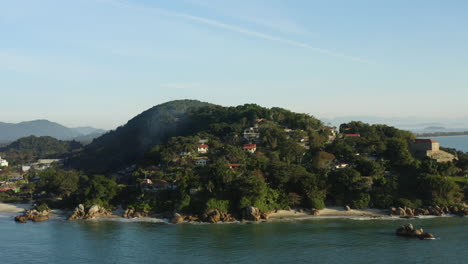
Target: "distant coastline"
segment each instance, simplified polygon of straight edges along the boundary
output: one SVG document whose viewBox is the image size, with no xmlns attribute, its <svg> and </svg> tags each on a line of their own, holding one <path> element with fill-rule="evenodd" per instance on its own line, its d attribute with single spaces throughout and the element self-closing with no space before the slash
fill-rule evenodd
<svg viewBox="0 0 468 264">
<path fill-rule="evenodd" d="M 446 137 L 463 136 L 468 136 L 468 131 L 463 131 L 465 132 L 441 132 L 423 133 L 415 133 L 416 137 Z"/>
</svg>

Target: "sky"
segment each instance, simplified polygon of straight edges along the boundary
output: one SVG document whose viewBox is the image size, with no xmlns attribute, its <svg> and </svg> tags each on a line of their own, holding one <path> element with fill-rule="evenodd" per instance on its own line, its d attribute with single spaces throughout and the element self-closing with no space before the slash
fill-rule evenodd
<svg viewBox="0 0 468 264">
<path fill-rule="evenodd" d="M 253 103 L 268 107 L 276 106 L 325 118 L 352 115 L 376 116 L 401 118 L 414 116 L 426 119 L 468 118 L 468 1 L 394 0 L 390 1 L 362 0 L 321 1 L 309 0 L 170 0 L 71 0 L 0 0 L 0 122 L 17 122 L 38 119 L 46 119 L 70 126 L 89 126 L 111 129 L 124 124 L 131 118 L 154 105 L 177 99 L 196 99 L 226 106 Z"/>
</svg>

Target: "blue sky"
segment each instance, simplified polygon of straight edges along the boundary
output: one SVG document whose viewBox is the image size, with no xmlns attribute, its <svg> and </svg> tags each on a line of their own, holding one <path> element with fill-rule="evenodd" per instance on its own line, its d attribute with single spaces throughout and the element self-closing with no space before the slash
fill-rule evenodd
<svg viewBox="0 0 468 264">
<path fill-rule="evenodd" d="M 0 91 L 2 99 L 0 121 L 13 122 L 37 119 L 47 119 L 71 126 L 90 125 L 103 128 L 115 128 L 146 109 L 169 100 L 189 98 L 225 105 L 255 103 L 266 106 L 278 106 L 320 117 L 332 117 L 350 115 L 367 115 L 393 117 L 419 116 L 426 118 L 466 118 L 468 114 L 467 100 L 468 94 L 468 1 L 385 1 L 239 0 L 235 1 L 183 0 L 159 1 L 151 0 L 81 0 L 71 1 L 49 0 L 34 1 L 20 0 L 0 0 Z"/>
</svg>

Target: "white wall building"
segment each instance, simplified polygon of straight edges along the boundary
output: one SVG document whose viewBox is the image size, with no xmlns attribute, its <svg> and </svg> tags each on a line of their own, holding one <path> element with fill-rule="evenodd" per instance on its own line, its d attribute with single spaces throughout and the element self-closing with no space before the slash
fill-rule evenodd
<svg viewBox="0 0 468 264">
<path fill-rule="evenodd" d="M 8 167 L 8 161 L 4 159 L 3 160 L 0 156 L 0 167 Z"/>
</svg>

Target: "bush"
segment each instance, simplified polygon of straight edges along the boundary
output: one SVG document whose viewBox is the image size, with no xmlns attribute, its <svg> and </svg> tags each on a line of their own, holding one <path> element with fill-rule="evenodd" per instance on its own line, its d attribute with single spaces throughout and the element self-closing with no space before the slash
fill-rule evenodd
<svg viewBox="0 0 468 264">
<path fill-rule="evenodd" d="M 222 212 L 229 212 L 230 206 L 230 201 L 228 200 L 219 200 L 212 198 L 213 199 L 209 199 L 206 204 L 206 210 L 213 209 L 217 209 Z"/>
<path fill-rule="evenodd" d="M 363 209 L 368 208 L 370 200 L 370 195 L 366 193 L 361 193 L 357 196 L 359 197 L 351 202 L 351 207 L 357 209 Z"/>
<path fill-rule="evenodd" d="M 311 209 L 312 208 L 314 208 L 320 210 L 325 208 L 325 204 L 323 199 L 317 198 L 311 198 L 309 201 Z"/>
<path fill-rule="evenodd" d="M 372 196 L 370 204 L 371 204 L 371 207 L 378 208 L 389 208 L 396 205 L 395 204 L 394 197 L 388 194 L 376 193 L 372 195 Z"/>
<path fill-rule="evenodd" d="M 47 204 L 45 203 L 41 203 L 38 207 L 37 205 L 35 209 L 40 212 L 49 210 L 49 208 Z"/>
</svg>

